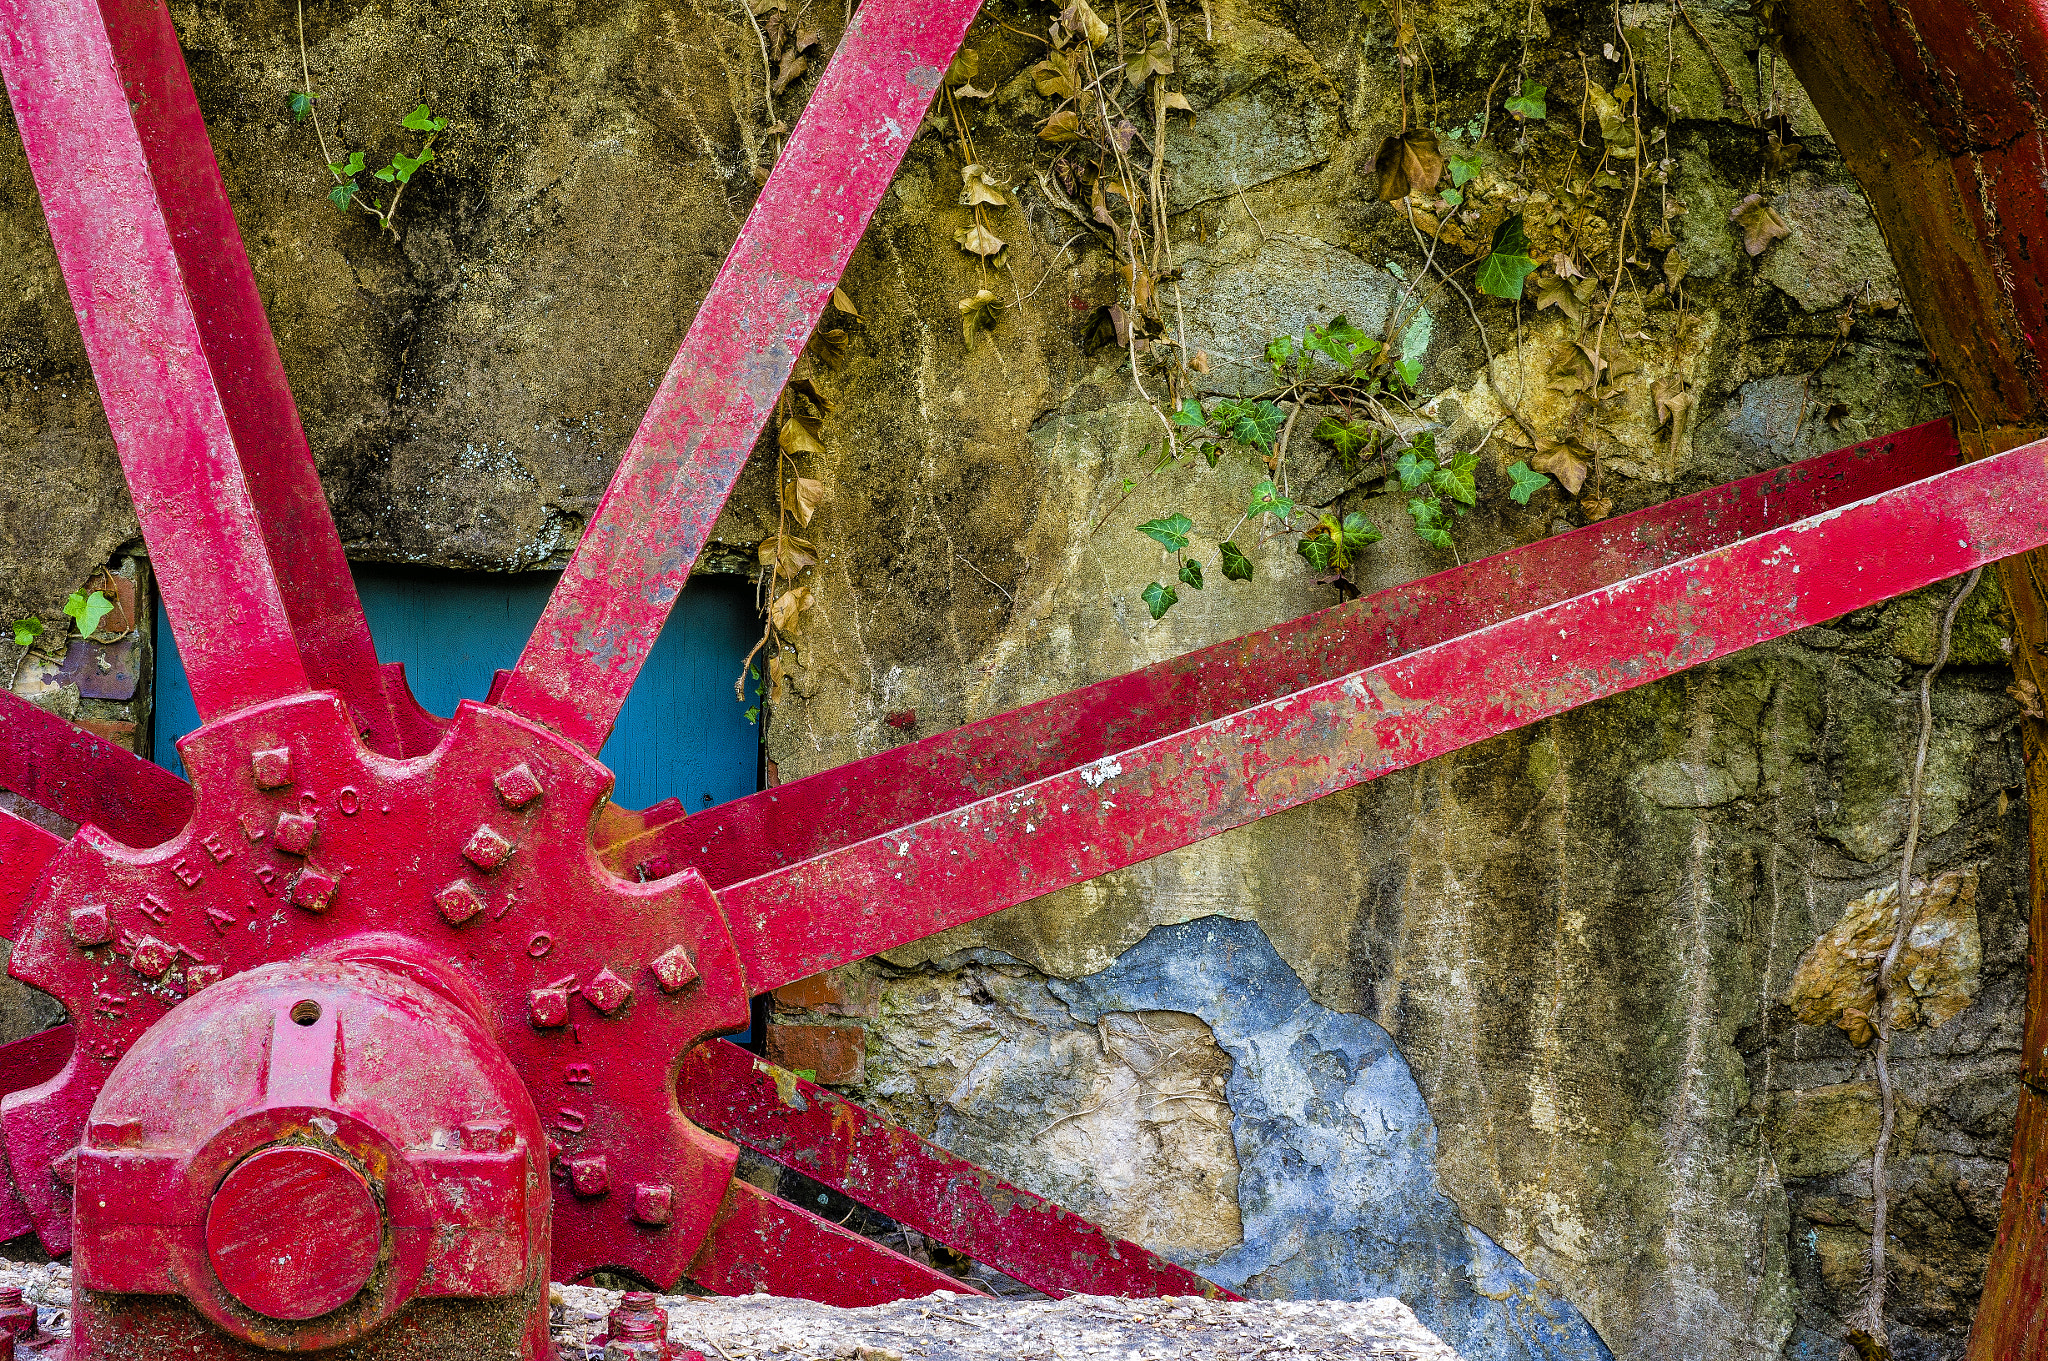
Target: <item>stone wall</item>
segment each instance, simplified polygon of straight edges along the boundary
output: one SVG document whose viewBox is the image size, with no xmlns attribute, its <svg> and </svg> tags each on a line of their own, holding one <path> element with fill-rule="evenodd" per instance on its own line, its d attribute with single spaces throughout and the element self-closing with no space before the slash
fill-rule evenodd
<svg viewBox="0 0 2048 1361">
<path fill-rule="evenodd" d="M 1918 687 L 1943 587 L 1539 725 L 894 953 L 858 972 L 853 1005 L 796 996 L 788 1023 L 856 1030 L 849 1090 L 962 1152 L 1254 1294 L 1399 1295 L 1465 1357 L 1833 1357 L 1860 1286 L 1876 1115 L 1868 1058 L 1839 1026 L 1796 1019 L 1792 983 L 1814 942 L 1895 874 Z M 1207 359 L 1196 395 L 1257 390 L 1267 339 L 1340 314 L 1372 331 L 1413 301 L 1429 252 L 1403 212 L 1379 199 L 1375 153 L 1404 120 L 1488 124 L 1475 213 L 1502 184 L 1605 285 L 1632 374 L 1592 421 L 1568 376 L 1590 318 L 1471 294 L 1471 256 L 1445 244 L 1466 290 L 1422 290 L 1431 334 L 1410 424 L 1478 457 L 1478 506 L 1455 530 L 1462 560 L 1940 415 L 1944 407 L 1867 209 L 1801 94 L 1738 6 L 1207 4 L 1175 5 L 1177 113 L 1165 137 L 1175 338 Z M 293 5 L 180 0 L 172 7 L 341 530 L 357 557 L 509 570 L 562 559 L 775 154 L 754 26 L 730 3 L 312 0 L 304 42 L 330 140 L 388 155 L 417 101 L 452 119 L 390 237 L 330 206 L 318 143 L 285 103 L 302 82 Z M 1118 346 L 1091 343 L 1091 322 L 1125 295 L 1108 235 L 1064 210 L 1031 68 L 1051 9 L 992 0 L 968 39 L 987 98 L 962 100 L 1010 249 L 989 268 L 959 249 L 961 152 L 946 128 L 922 135 L 849 270 L 844 365 L 818 375 L 835 404 L 804 467 L 833 497 L 807 531 L 820 558 L 765 740 L 784 779 L 1451 565 L 1414 534 L 1397 485 L 1301 432 L 1279 470 L 1244 449 L 1159 469 L 1160 424 Z M 1977 964 L 1948 949 L 1960 1014 L 1898 1040 L 1906 1137 L 1893 1171 L 1894 1342 L 1907 1357 L 1958 1351 L 1997 1216 L 2024 990 L 2025 822 L 2001 605 L 1988 581 L 1964 608 L 1955 663 L 1936 684 L 1922 873 L 1972 871 Z M 0 134 L 0 519 L 0 607 L 45 618 L 134 540 L 134 524 L 17 141 Z M 1385 533 L 1343 583 L 1317 579 L 1282 535 L 1253 550 L 1253 582 L 1211 581 L 1155 622 L 1139 591 L 1169 568 L 1136 523 L 1183 511 L 1212 539 L 1270 474 L 1304 504 L 1364 513 Z M 1594 457 L 1585 488 L 1505 496 L 1523 425 Z M 1601 111 L 1634 57 L 1649 179 L 1604 181 Z M 771 441 L 720 521 L 721 563 L 744 563 L 777 522 Z M 1754 192 L 1786 231 L 1752 256 L 1730 215 Z M 964 344 L 959 303 L 987 286 L 1006 303 L 989 334 Z M 1548 118 L 1517 128 L 1500 105 L 1526 79 L 1548 87 Z M 786 0 L 829 50 L 845 7 Z M 776 102 L 786 122 L 809 86 L 801 77 Z"/>
</svg>

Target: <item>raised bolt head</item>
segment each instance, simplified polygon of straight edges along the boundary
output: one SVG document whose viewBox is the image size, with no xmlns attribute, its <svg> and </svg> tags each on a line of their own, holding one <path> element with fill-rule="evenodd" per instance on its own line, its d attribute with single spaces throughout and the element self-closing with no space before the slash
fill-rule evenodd
<svg viewBox="0 0 2048 1361">
<path fill-rule="evenodd" d="M 616 1010 L 631 998 L 633 989 L 608 967 L 603 969 L 582 988 L 583 994 L 599 1011 L 608 1014 Z"/>
<path fill-rule="evenodd" d="M 619 1304 L 608 1314 L 605 1337 L 610 1342 L 661 1342 L 667 1339 L 669 1318 L 666 1311 L 660 1308 L 653 1293 L 644 1291 L 623 1292 Z"/>
<path fill-rule="evenodd" d="M 292 755 L 289 747 L 255 750 L 251 756 L 252 770 L 256 785 L 263 789 L 276 789 L 292 783 Z"/>
<path fill-rule="evenodd" d="M 461 1127 L 461 1139 L 463 1150 L 470 1152 L 492 1153 L 509 1151 L 517 1140 L 514 1132 L 506 1122 L 489 1120 L 468 1122 Z"/>
<path fill-rule="evenodd" d="M 457 880 L 435 893 L 434 901 L 444 919 L 452 926 L 460 926 L 476 916 L 483 909 L 483 903 L 473 887 L 467 881 Z"/>
<path fill-rule="evenodd" d="M 188 997 L 220 981 L 223 975 L 222 966 L 206 964 L 190 964 L 185 971 L 185 988 Z"/>
<path fill-rule="evenodd" d="M 531 991 L 529 999 L 529 1017 L 534 1026 L 542 1028 L 558 1027 L 568 1023 L 568 994 L 566 988 L 548 988 Z"/>
<path fill-rule="evenodd" d="M 92 1146 L 99 1148 L 130 1148 L 140 1146 L 143 1140 L 143 1128 L 140 1120 L 132 1119 L 117 1120 L 96 1120 L 89 1123 L 88 1140 Z"/>
<path fill-rule="evenodd" d="M 292 878 L 288 900 L 300 908 L 317 913 L 327 911 L 336 884 L 330 875 L 308 864 Z"/>
<path fill-rule="evenodd" d="M 543 793 L 540 782 L 526 763 L 521 762 L 499 773 L 494 779 L 494 785 L 500 797 L 508 807 L 515 809 L 523 808 Z"/>
<path fill-rule="evenodd" d="M 37 1316 L 35 1307 L 25 1301 L 20 1287 L 0 1287 L 0 1336 L 8 1337 L 9 1356 L 14 1341 L 34 1341 L 37 1336 Z"/>
<path fill-rule="evenodd" d="M 69 916 L 69 931 L 75 943 L 83 947 L 90 947 L 108 942 L 112 937 L 112 926 L 111 915 L 107 907 L 101 904 L 85 904 L 71 909 Z"/>
<path fill-rule="evenodd" d="M 566 1160 L 566 1166 L 570 1175 L 572 1188 L 579 1197 L 595 1197 L 607 1194 L 610 1188 L 608 1166 L 605 1156 L 601 1154 Z"/>
<path fill-rule="evenodd" d="M 633 1191 L 632 1219 L 643 1224 L 659 1226 L 670 1224 L 672 1216 L 672 1188 L 666 1184 L 643 1184 L 635 1184 Z"/>
<path fill-rule="evenodd" d="M 680 991 L 698 979 L 698 971 L 688 951 L 681 945 L 675 945 L 651 962 L 651 968 L 659 985 L 664 992 L 673 993 Z"/>
<path fill-rule="evenodd" d="M 479 869 L 489 871 L 501 863 L 511 851 L 512 845 L 509 839 L 492 827 L 485 825 L 477 828 L 463 849 L 463 856 Z"/>
<path fill-rule="evenodd" d="M 293 813 L 286 813 L 279 816 L 275 827 L 273 841 L 280 851 L 302 856 L 309 851 L 317 835 L 318 823 L 312 816 Z"/>
<path fill-rule="evenodd" d="M 130 955 L 130 965 L 138 973 L 150 979 L 159 978 L 168 971 L 176 956 L 176 947 L 151 936 L 143 936 L 137 941 Z"/>
</svg>

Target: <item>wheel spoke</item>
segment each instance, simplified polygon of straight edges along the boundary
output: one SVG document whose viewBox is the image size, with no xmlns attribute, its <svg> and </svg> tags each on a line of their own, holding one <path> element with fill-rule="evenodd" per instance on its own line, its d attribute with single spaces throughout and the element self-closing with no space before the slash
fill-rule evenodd
<svg viewBox="0 0 2048 1361">
<path fill-rule="evenodd" d="M 1143 860 L 1291 807 L 2048 542 L 2048 440 L 1939 474 L 1343 675 L 1325 679 L 1166 736 L 726 888 L 719 895 L 755 994 Z"/>
<path fill-rule="evenodd" d="M 1572 531 L 902 746 L 681 819 L 653 825 L 602 850 L 620 874 L 658 877 L 689 864 L 717 890 L 1134 747 L 1323 680 L 1328 680 L 1805 517 L 1938 473 L 1957 464 L 1958 452 L 1951 424 L 1943 420 Z"/>
<path fill-rule="evenodd" d="M 1001 1181 L 983 1169 L 823 1088 L 758 1060 L 735 1044 L 718 1039 L 698 1046 L 684 1060 L 678 1085 L 687 1117 L 1033 1288 L 1056 1299 L 1075 1292 L 1132 1296 L 1193 1295 L 1233 1300 L 1239 1297 L 1045 1199 Z"/>
<path fill-rule="evenodd" d="M 971 1295 L 981 1294 L 957 1279 L 915 1261 L 736 1179 L 687 1273 L 690 1280 L 707 1289 L 726 1295 L 767 1294 L 853 1308 L 882 1304 L 944 1290 Z"/>
<path fill-rule="evenodd" d="M 659 389 L 498 702 L 571 738 L 592 752 L 599 750 L 779 393 L 913 137 L 980 0 L 869 0 L 855 15 Z"/>
<path fill-rule="evenodd" d="M 11 694 L 0 692 L 0 787 L 76 824 L 92 824 L 132 846 L 147 847 L 165 842 L 189 821 L 194 803 L 190 786 L 165 770 Z"/>
<path fill-rule="evenodd" d="M 391 703 L 209 141 L 166 7 L 121 0 L 0 0 L 0 62 L 92 366 L 203 716 L 313 686 L 341 690 L 380 751 L 408 755 L 403 717 Z"/>
</svg>

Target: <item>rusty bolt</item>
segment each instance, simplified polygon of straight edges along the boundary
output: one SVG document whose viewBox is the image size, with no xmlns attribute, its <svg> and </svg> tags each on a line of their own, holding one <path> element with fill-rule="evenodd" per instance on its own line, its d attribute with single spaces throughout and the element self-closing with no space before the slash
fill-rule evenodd
<svg viewBox="0 0 2048 1361">
<path fill-rule="evenodd" d="M 568 1159 L 566 1163 L 574 1193 L 583 1197 L 597 1197 L 607 1194 L 610 1188 L 608 1166 L 604 1154 Z"/>
<path fill-rule="evenodd" d="M 521 762 L 499 773 L 494 780 L 495 787 L 500 797 L 508 807 L 515 809 L 523 808 L 543 793 L 540 782 L 526 763 Z"/>
<path fill-rule="evenodd" d="M 659 1226 L 670 1224 L 672 1216 L 672 1188 L 666 1184 L 635 1184 L 633 1191 L 632 1219 L 643 1224 Z"/>
<path fill-rule="evenodd" d="M 138 973 L 148 978 L 157 979 L 167 972 L 176 958 L 177 947 L 151 936 L 143 936 L 137 941 L 130 955 L 130 965 Z"/>
<path fill-rule="evenodd" d="M 27 1302 L 19 1286 L 0 1287 L 0 1337 L 7 1338 L 10 1351 L 15 1340 L 30 1341 L 37 1337 L 37 1315 L 35 1307 Z"/>
<path fill-rule="evenodd" d="M 483 903 L 473 887 L 465 880 L 456 880 L 437 892 L 434 897 L 435 904 L 446 921 L 453 926 L 460 926 L 476 916 L 483 909 Z"/>
<path fill-rule="evenodd" d="M 598 1011 L 609 1014 L 615 1011 L 632 997 L 633 989 L 607 966 L 590 980 L 582 989 L 584 995 Z"/>
<path fill-rule="evenodd" d="M 308 853 L 316 837 L 318 829 L 317 821 L 312 816 L 286 812 L 278 817 L 274 832 L 274 843 L 280 851 L 303 857 Z"/>
<path fill-rule="evenodd" d="M 609 1313 L 603 1341 L 632 1342 L 666 1341 L 669 1321 L 666 1311 L 660 1308 L 653 1293 L 645 1291 L 627 1291 L 622 1294 L 619 1304 Z"/>
<path fill-rule="evenodd" d="M 532 990 L 529 999 L 529 1017 L 534 1026 L 542 1028 L 558 1027 L 567 1023 L 568 1015 L 568 991 L 566 986 Z"/>
<path fill-rule="evenodd" d="M 700 975 L 688 951 L 681 945 L 675 945 L 653 960 L 650 966 L 663 992 L 675 993 L 697 980 Z"/>
<path fill-rule="evenodd" d="M 512 849 L 512 843 L 504 835 L 488 825 L 477 828 L 463 849 L 463 856 L 479 869 L 486 871 L 492 870 L 503 861 Z"/>
<path fill-rule="evenodd" d="M 140 1146 L 143 1140 L 143 1123 L 137 1119 L 97 1120 L 89 1122 L 88 1139 L 92 1146 L 99 1148 L 131 1148 Z"/>
<path fill-rule="evenodd" d="M 317 913 L 327 911 L 336 884 L 330 875 L 308 864 L 292 878 L 288 899 L 296 906 Z"/>
<path fill-rule="evenodd" d="M 256 785 L 263 789 L 276 789 L 292 783 L 292 755 L 289 747 L 254 750 L 251 756 L 252 769 Z"/>
<path fill-rule="evenodd" d="M 222 967 L 217 965 L 203 964 L 190 964 L 185 970 L 185 990 L 188 997 L 220 981 L 223 975 Z"/>
<path fill-rule="evenodd" d="M 463 1149 L 469 1152 L 492 1153 L 509 1151 L 516 1142 L 516 1136 L 510 1125 L 502 1121 L 486 1121 L 466 1122 L 461 1128 L 461 1140 Z"/>
<path fill-rule="evenodd" d="M 112 937 L 111 915 L 106 905 L 89 903 L 72 908 L 69 915 L 69 930 L 75 943 L 83 947 L 90 947 L 108 942 Z"/>
</svg>

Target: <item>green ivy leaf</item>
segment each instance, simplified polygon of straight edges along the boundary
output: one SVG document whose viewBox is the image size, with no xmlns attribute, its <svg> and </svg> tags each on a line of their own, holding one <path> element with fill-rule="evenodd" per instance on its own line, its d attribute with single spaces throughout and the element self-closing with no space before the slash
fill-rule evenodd
<svg viewBox="0 0 2048 1361">
<path fill-rule="evenodd" d="M 1447 163 L 1453 187 L 1460 189 L 1481 170 L 1481 161 L 1476 155 L 1469 158 L 1452 154 Z"/>
<path fill-rule="evenodd" d="M 1222 452 L 1221 446 L 1212 442 L 1203 442 L 1198 447 L 1198 453 L 1205 457 L 1209 467 L 1214 468 L 1219 462 Z"/>
<path fill-rule="evenodd" d="M 80 634 L 88 636 L 96 632 L 105 616 L 114 609 L 114 602 L 102 592 L 94 591 L 88 596 L 81 593 L 73 593 L 66 602 L 63 612 L 78 622 Z"/>
<path fill-rule="evenodd" d="M 1276 515 L 1284 521 L 1293 513 L 1295 503 L 1278 495 L 1275 484 L 1270 478 L 1257 485 L 1247 506 L 1246 515 L 1250 517 L 1268 514 Z"/>
<path fill-rule="evenodd" d="M 302 121 L 312 112 L 315 100 L 321 96 L 315 91 L 294 91 L 290 99 L 290 105 L 295 121 Z"/>
<path fill-rule="evenodd" d="M 1526 119 L 1545 120 L 1548 114 L 1545 99 L 1548 87 L 1525 78 L 1519 93 L 1508 98 L 1504 104 L 1505 109 L 1519 118 Z"/>
<path fill-rule="evenodd" d="M 346 210 L 354 196 L 359 192 L 359 187 L 353 179 L 331 189 L 327 196 L 338 209 Z"/>
<path fill-rule="evenodd" d="M 1420 380 L 1422 365 L 1420 360 L 1403 359 L 1396 362 L 1394 368 L 1397 376 L 1405 387 L 1412 389 L 1416 388 Z"/>
<path fill-rule="evenodd" d="M 1320 528 L 1297 543 L 1297 551 L 1316 571 L 1328 571 L 1331 567 L 1338 546 Z"/>
<path fill-rule="evenodd" d="M 1177 512 L 1167 517 L 1146 522 L 1136 527 L 1139 532 L 1153 539 L 1169 551 L 1180 551 L 1187 547 L 1193 526 L 1192 521 L 1183 514 Z"/>
<path fill-rule="evenodd" d="M 1377 445 L 1379 436 L 1377 428 L 1364 422 L 1341 422 L 1332 417 L 1324 417 L 1313 431 L 1314 436 L 1332 445 L 1348 466 L 1357 459 L 1370 453 Z"/>
<path fill-rule="evenodd" d="M 1254 579 L 1254 565 L 1233 541 L 1225 541 L 1220 545 L 1221 569 L 1226 579 L 1248 582 Z"/>
<path fill-rule="evenodd" d="M 390 174 L 385 171 L 377 171 L 377 178 L 388 181 L 395 175 L 397 182 L 402 185 L 407 183 L 420 167 L 435 158 L 431 146 L 424 146 L 417 157 L 410 157 L 402 153 L 396 154 L 389 168 Z"/>
<path fill-rule="evenodd" d="M 750 724 L 758 724 L 760 710 L 759 706 L 755 705 L 744 710 L 744 716 Z"/>
<path fill-rule="evenodd" d="M 1297 349 L 1295 339 L 1290 336 L 1280 336 L 1269 341 L 1264 351 L 1265 357 L 1277 374 L 1296 357 Z"/>
<path fill-rule="evenodd" d="M 358 151 L 351 151 L 345 163 L 330 163 L 330 168 L 338 177 L 351 178 L 362 172 L 365 166 L 364 152 Z"/>
<path fill-rule="evenodd" d="M 1482 293 L 1511 300 L 1520 300 L 1525 280 L 1538 266 L 1529 254 L 1530 244 L 1524 230 L 1522 215 L 1516 214 L 1506 219 L 1496 231 L 1490 253 L 1481 263 L 1475 277 L 1476 285 Z"/>
<path fill-rule="evenodd" d="M 1473 453 L 1461 453 L 1453 456 L 1448 464 L 1440 467 L 1429 476 L 1430 485 L 1441 494 L 1467 506 L 1476 504 L 1476 474 L 1477 456 Z"/>
<path fill-rule="evenodd" d="M 1451 549 L 1452 543 L 1441 503 L 1432 497 L 1418 497 L 1408 501 L 1408 510 L 1414 522 L 1418 536 L 1428 543 L 1441 549 Z"/>
<path fill-rule="evenodd" d="M 1404 491 L 1413 491 L 1424 485 L 1437 470 L 1434 458 L 1420 457 L 1411 449 L 1400 454 L 1395 461 L 1395 470 Z"/>
<path fill-rule="evenodd" d="M 44 632 L 45 626 L 40 618 L 31 616 L 13 621 L 13 640 L 17 647 L 29 647 Z M 1228 569 L 1226 556 L 1226 574 Z"/>
<path fill-rule="evenodd" d="M 1383 535 L 1360 513 L 1352 511 L 1343 518 L 1340 528 L 1347 556 L 1353 556 L 1367 546 L 1380 541 Z"/>
<path fill-rule="evenodd" d="M 1534 470 L 1524 461 L 1517 461 L 1507 469 L 1513 483 L 1508 492 L 1509 498 L 1518 504 L 1527 505 L 1535 492 L 1548 485 L 1550 478 L 1543 473 Z"/>
<path fill-rule="evenodd" d="M 1449 207 L 1460 207 L 1464 200 L 1463 194 L 1454 189 L 1443 189 L 1438 196 Z"/>
<path fill-rule="evenodd" d="M 402 119 L 402 127 L 415 131 L 438 132 L 447 126 L 446 119 L 439 119 L 432 117 L 428 104 L 422 103 Z"/>
<path fill-rule="evenodd" d="M 1177 594 L 1173 587 L 1155 581 L 1147 585 L 1141 594 L 1153 620 L 1158 621 L 1177 601 Z"/>
<path fill-rule="evenodd" d="M 1198 428 L 1206 424 L 1207 418 L 1198 401 L 1193 398 L 1183 398 L 1171 415 L 1173 423 L 1184 428 Z"/>
<path fill-rule="evenodd" d="M 1284 421 L 1284 414 L 1278 406 L 1269 400 L 1225 399 L 1216 403 L 1210 413 L 1211 422 L 1233 440 L 1271 454 L 1279 430 Z"/>
<path fill-rule="evenodd" d="M 1179 573 L 1179 580 L 1197 590 L 1204 589 L 1203 570 L 1198 560 L 1190 558 L 1184 561 Z"/>
</svg>

